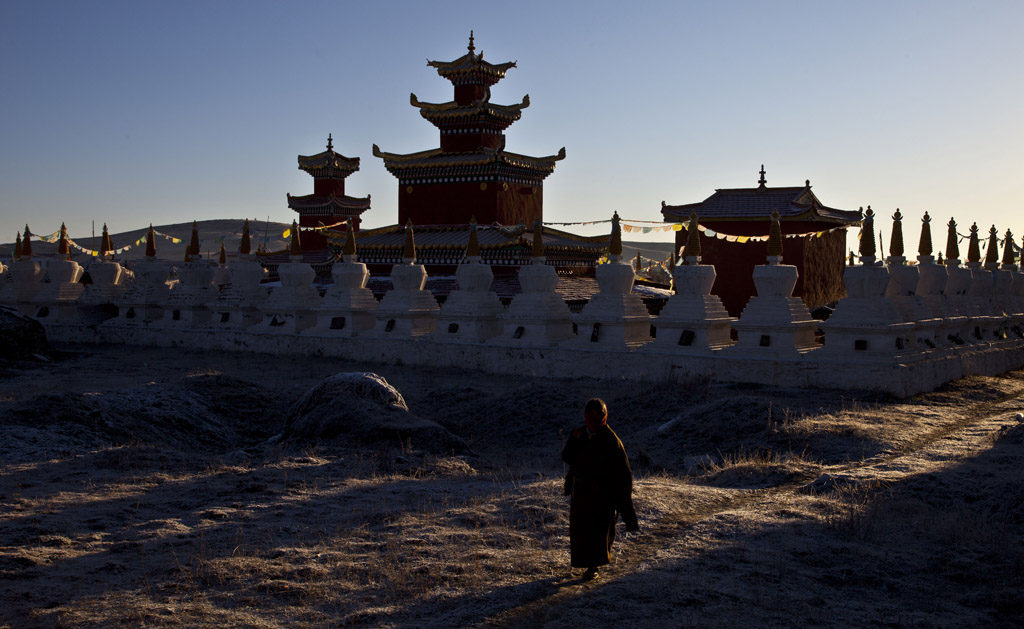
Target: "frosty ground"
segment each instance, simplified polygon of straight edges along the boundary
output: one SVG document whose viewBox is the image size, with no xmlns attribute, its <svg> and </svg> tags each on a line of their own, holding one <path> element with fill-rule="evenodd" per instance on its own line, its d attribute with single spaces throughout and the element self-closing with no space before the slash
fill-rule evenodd
<svg viewBox="0 0 1024 629">
<path fill-rule="evenodd" d="M 1024 621 L 1024 427 L 1014 416 L 1024 408 L 1024 372 L 960 380 L 937 392 L 901 401 L 864 393 L 730 386 L 701 381 L 677 384 L 493 376 L 477 372 L 347 363 L 341 360 L 123 347 L 70 346 L 42 361 L 0 362 L 0 626 L 189 625 L 533 626 L 1015 626 Z M 584 401 L 602 396 L 633 463 L 641 534 L 617 541 L 615 562 L 591 583 L 568 568 L 567 513 L 559 454 L 566 433 L 579 422 Z M 340 372 L 376 372 L 402 393 L 409 411 L 393 410 L 452 438 L 395 438 L 386 432 L 279 438 L 298 400 L 323 379 Z"/>
</svg>

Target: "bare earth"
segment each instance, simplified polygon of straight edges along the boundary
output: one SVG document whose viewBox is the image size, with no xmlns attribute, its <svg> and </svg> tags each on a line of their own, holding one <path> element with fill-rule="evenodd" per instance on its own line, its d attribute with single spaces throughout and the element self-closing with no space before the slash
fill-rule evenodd
<svg viewBox="0 0 1024 629">
<path fill-rule="evenodd" d="M 75 346 L 49 363 L 0 363 L 0 626 L 94 626 L 103 624 L 272 627 L 304 625 L 585 627 L 608 626 L 878 626 L 911 627 L 1018 626 L 1024 623 L 1024 427 L 1014 416 L 1024 408 L 1024 372 L 960 380 L 937 392 L 901 402 L 866 394 L 715 385 L 705 382 L 674 385 L 498 377 L 473 372 L 345 363 L 339 360 L 154 349 Z M 633 462 L 641 533 L 616 543 L 617 558 L 595 581 L 584 583 L 568 567 L 567 513 L 559 455 L 564 437 L 580 420 L 582 404 L 591 396 L 603 396 Z M 295 400 L 327 375 L 353 371 L 376 371 L 403 394 L 413 415 L 437 422 L 469 444 L 469 454 L 423 452 L 416 443 L 267 445 Z"/>
</svg>

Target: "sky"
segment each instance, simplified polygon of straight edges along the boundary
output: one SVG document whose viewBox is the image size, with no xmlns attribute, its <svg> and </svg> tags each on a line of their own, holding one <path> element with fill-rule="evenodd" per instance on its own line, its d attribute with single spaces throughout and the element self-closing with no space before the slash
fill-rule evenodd
<svg viewBox="0 0 1024 629">
<path fill-rule="evenodd" d="M 451 100 L 453 87 L 425 64 L 427 59 L 451 61 L 465 54 L 470 29 L 488 61 L 518 63 L 492 91 L 492 102 L 516 104 L 528 93 L 532 104 L 506 133 L 508 151 L 540 156 L 568 151 L 544 185 L 546 222 L 606 220 L 615 211 L 628 220 L 661 221 L 660 205 L 699 202 L 719 188 L 754 187 L 763 162 L 769 186 L 800 186 L 808 178 L 823 204 L 850 211 L 869 204 L 882 218 L 901 208 L 909 247 L 917 240 L 919 217 L 928 210 L 941 230 L 948 218 L 1023 235 L 1024 122 L 1021 117 L 1024 1 L 695 2 L 327 2 L 215 1 L 47 2 L 4 0 L 0 4 L 0 241 L 8 242 L 28 223 L 34 233 L 50 234 L 65 221 L 74 239 L 107 222 L 113 232 L 196 219 L 249 217 L 289 223 L 297 215 L 286 206 L 286 194 L 312 193 L 312 178 L 297 169 L 296 156 L 321 152 L 331 132 L 337 152 L 361 159 L 361 169 L 347 179 L 347 194 L 373 197 L 364 228 L 395 223 L 399 186 L 370 148 L 404 154 L 438 147 L 438 131 L 409 105 L 409 92 L 430 103 Z M 608 228 L 570 228 L 589 236 Z"/>
</svg>

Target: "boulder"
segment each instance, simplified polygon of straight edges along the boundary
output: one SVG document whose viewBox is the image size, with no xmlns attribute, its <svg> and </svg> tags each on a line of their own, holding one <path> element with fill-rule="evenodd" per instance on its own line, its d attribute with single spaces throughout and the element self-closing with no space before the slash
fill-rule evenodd
<svg viewBox="0 0 1024 629">
<path fill-rule="evenodd" d="M 10 307 L 0 306 L 0 358 L 10 360 L 17 360 L 30 358 L 34 354 L 42 353 L 50 349 L 43 326 L 37 321 Z"/>
<path fill-rule="evenodd" d="M 347 438 L 366 443 L 392 443 L 397 446 L 408 443 L 415 449 L 440 454 L 465 451 L 467 447 L 462 440 L 435 422 L 411 414 L 402 395 L 381 376 L 368 372 L 347 372 L 335 374 L 323 380 L 303 395 L 289 411 L 283 431 L 275 441 L 294 442 L 325 441 L 341 438 Z"/>
</svg>

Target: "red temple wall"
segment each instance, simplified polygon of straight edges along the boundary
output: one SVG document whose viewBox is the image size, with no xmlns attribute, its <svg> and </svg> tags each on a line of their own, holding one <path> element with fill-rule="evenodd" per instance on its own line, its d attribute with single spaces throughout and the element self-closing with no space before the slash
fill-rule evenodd
<svg viewBox="0 0 1024 629">
<path fill-rule="evenodd" d="M 345 187 L 345 183 L 344 179 L 314 178 L 314 188 L 313 195 L 327 197 L 332 195 L 338 197 L 344 196 Z"/>
<path fill-rule="evenodd" d="M 793 294 L 802 298 L 809 309 L 838 300 L 846 295 L 841 275 L 845 269 L 845 230 L 826 233 L 820 238 L 783 238 L 783 264 L 796 265 L 799 275 Z M 738 243 L 700 235 L 701 263 L 715 265 L 716 279 L 711 292 L 720 297 L 730 316 L 739 316 L 748 301 L 757 292 L 752 277 L 754 266 L 766 264 L 767 242 Z M 765 235 L 769 227 L 768 221 L 732 222 L 705 222 L 700 223 L 710 229 L 733 235 Z M 803 233 L 828 229 L 834 225 L 825 222 L 781 222 L 783 233 Z M 685 244 L 686 234 L 685 230 L 676 233 L 676 251 Z"/>
<path fill-rule="evenodd" d="M 422 184 L 400 187 L 398 223 L 403 225 L 410 219 L 414 225 L 467 224 L 474 215 L 479 224 L 498 222 L 504 225 L 514 225 L 523 220 L 528 226 L 542 217 L 542 188 L 525 186 L 486 181 L 486 189 L 481 189 L 481 182 L 441 184 Z"/>
</svg>

